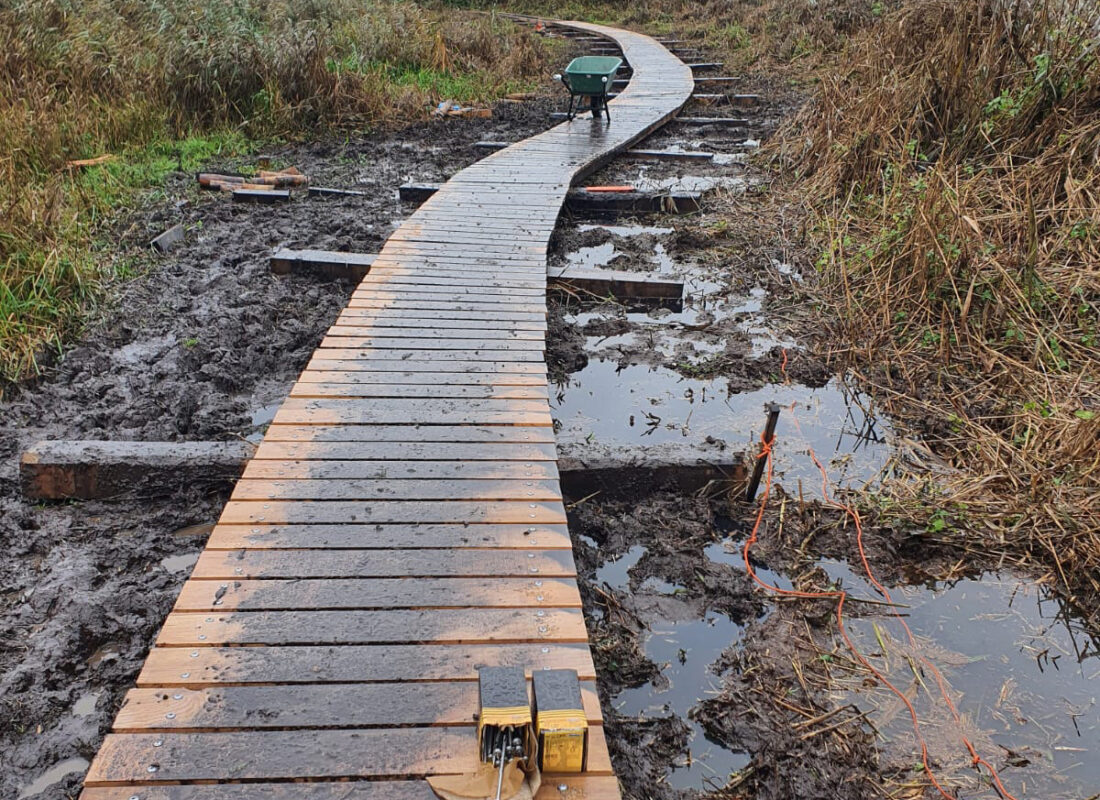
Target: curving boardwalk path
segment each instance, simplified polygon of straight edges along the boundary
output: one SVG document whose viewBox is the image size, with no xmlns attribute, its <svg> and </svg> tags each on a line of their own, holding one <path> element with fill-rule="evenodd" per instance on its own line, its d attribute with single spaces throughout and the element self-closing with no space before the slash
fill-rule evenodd
<svg viewBox="0 0 1100 800">
<path fill-rule="evenodd" d="M 691 69 L 649 37 L 594 25 L 568 25 L 617 41 L 634 71 L 630 85 L 612 103 L 612 124 L 578 118 L 499 152 L 458 173 L 394 233 L 284 403 L 233 494 L 86 778 L 82 800 L 424 800 L 432 796 L 422 776 L 472 771 L 476 766 L 477 665 L 492 664 L 574 668 L 581 674 L 592 729 L 588 774 L 547 780 L 538 798 L 619 798 L 607 750 L 559 484 L 544 356 L 547 244 L 570 184 L 667 121 L 691 97 Z"/>
</svg>

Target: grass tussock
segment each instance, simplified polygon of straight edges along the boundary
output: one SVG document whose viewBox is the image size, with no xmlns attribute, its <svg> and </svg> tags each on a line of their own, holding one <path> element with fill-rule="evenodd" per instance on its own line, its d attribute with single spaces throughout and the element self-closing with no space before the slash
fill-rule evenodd
<svg viewBox="0 0 1100 800">
<path fill-rule="evenodd" d="M 103 284 L 126 266 L 94 246 L 112 212 L 132 201 L 136 190 L 158 184 L 169 171 L 194 169 L 219 152 L 244 150 L 256 139 L 297 136 L 322 128 L 364 129 L 421 119 L 442 98 L 473 104 L 529 88 L 549 70 L 549 44 L 509 23 L 483 15 L 427 10 L 410 2 L 363 3 L 352 0 L 200 0 L 15 0 L 0 7 L 0 288 L 0 378 L 10 379 L 33 371 L 44 346 L 57 346 L 74 332 Z M 103 154 L 117 154 L 116 162 L 84 172 L 67 167 L 68 161 Z"/>
<path fill-rule="evenodd" d="M 773 154 L 801 177 L 815 225 L 822 299 L 835 327 L 833 340 L 851 343 L 843 353 L 920 431 L 935 457 L 954 468 L 925 482 L 896 481 L 891 488 L 906 510 L 921 508 L 931 533 L 960 543 L 1039 560 L 1077 598 L 1100 598 L 1100 151 L 1100 27 L 1095 0 L 917 0 L 852 42 L 841 70 L 824 81 L 815 99 L 773 146 Z"/>
</svg>

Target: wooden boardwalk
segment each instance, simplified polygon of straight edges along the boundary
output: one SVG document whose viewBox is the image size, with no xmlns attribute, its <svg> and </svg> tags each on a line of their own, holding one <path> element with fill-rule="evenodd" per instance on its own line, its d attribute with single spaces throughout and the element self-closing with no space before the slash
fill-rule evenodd
<svg viewBox="0 0 1100 800">
<path fill-rule="evenodd" d="M 632 82 L 613 102 L 611 125 L 580 118 L 498 152 L 455 175 L 393 234 L 284 403 L 236 488 L 86 778 L 82 800 L 423 800 L 433 796 L 421 778 L 476 769 L 477 665 L 573 668 L 580 673 L 592 732 L 588 774 L 547 780 L 538 798 L 619 798 L 606 746 L 559 483 L 544 357 L 547 246 L 569 184 L 667 121 L 691 97 L 692 71 L 649 37 L 592 25 L 569 25 L 617 41 L 634 70 Z"/>
</svg>

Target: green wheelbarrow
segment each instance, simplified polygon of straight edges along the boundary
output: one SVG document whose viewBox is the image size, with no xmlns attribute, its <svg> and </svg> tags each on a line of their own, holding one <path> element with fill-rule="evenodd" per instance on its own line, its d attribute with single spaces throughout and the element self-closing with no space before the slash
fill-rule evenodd
<svg viewBox="0 0 1100 800">
<path fill-rule="evenodd" d="M 584 56 L 573 59 L 563 73 L 555 76 L 570 92 L 570 104 L 567 118 L 573 120 L 578 112 L 591 111 L 594 119 L 602 113 L 610 120 L 607 95 L 615 75 L 623 62 L 621 58 L 610 56 Z"/>
</svg>

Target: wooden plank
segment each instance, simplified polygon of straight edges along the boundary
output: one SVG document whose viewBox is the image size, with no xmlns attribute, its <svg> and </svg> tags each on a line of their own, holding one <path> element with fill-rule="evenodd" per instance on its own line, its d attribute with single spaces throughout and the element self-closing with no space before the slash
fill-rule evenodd
<svg viewBox="0 0 1100 800">
<path fill-rule="evenodd" d="M 172 785 L 158 786 L 140 785 L 140 800 L 439 800 L 425 781 L 356 781 L 274 783 Z M 620 800 L 617 778 L 612 776 L 562 775 L 543 782 L 534 800 Z M 133 800 L 133 787 L 95 787 L 83 789 L 80 800 Z M 563 793 L 558 787 L 562 785 L 567 787 Z"/>
<path fill-rule="evenodd" d="M 540 617 L 533 609 L 435 609 L 429 610 L 232 612 L 209 615 L 204 612 L 174 612 L 169 615 L 156 640 L 159 647 L 178 647 L 280 645 L 439 643 L 474 644 L 555 641 L 586 642 L 587 638 L 583 617 L 578 610 L 546 608 Z"/>
<path fill-rule="evenodd" d="M 436 730 L 431 737 L 416 729 L 319 730 L 304 737 L 300 731 L 280 731 L 205 733 L 109 734 L 83 782 L 89 787 L 117 784 L 149 783 L 154 776 L 160 783 L 206 781 L 229 778 L 241 781 L 271 780 L 374 779 L 419 777 L 431 774 L 462 774 L 475 771 L 479 766 L 474 726 Z M 588 774 L 613 774 L 601 727 L 590 728 Z M 147 772 L 148 765 L 157 765 L 152 774 Z"/>
<path fill-rule="evenodd" d="M 269 442 L 362 442 L 443 443 L 447 442 L 525 444 L 543 443 L 552 445 L 555 440 L 553 431 L 541 426 L 447 426 L 437 425 L 420 427 L 412 426 L 315 426 L 271 425 L 261 449 Z M 389 447 L 386 451 L 391 459 L 405 452 L 405 448 Z"/>
<path fill-rule="evenodd" d="M 546 667 L 576 670 L 582 679 L 594 679 L 595 671 L 587 643 L 548 642 L 535 644 L 479 645 L 386 645 L 294 646 L 247 648 L 155 648 L 151 650 L 137 681 L 137 686 L 188 686 L 197 688 L 214 684 L 229 685 L 299 684 L 404 681 L 412 683 L 443 680 L 476 681 L 478 666 L 521 666 L 529 677 L 532 671 Z"/>
<path fill-rule="evenodd" d="M 415 525 L 362 523 L 358 524 L 245 525 L 217 524 L 208 539 L 207 550 L 251 548 L 256 549 L 431 549 L 436 548 L 571 549 L 571 541 L 565 525 L 488 524 L 472 525 Z"/>
<path fill-rule="evenodd" d="M 713 161 L 714 153 L 699 151 L 673 150 L 651 150 L 637 149 L 624 152 L 625 157 L 643 160 L 666 161 Z"/>
<path fill-rule="evenodd" d="M 227 687 L 183 689 L 170 693 L 155 689 L 134 689 L 127 693 L 113 728 L 116 733 L 163 731 L 224 731 L 258 729 L 388 728 L 413 725 L 435 727 L 468 726 L 479 707 L 477 686 L 468 682 L 424 682 L 418 683 L 339 684 L 297 686 Z M 589 725 L 602 725 L 602 716 L 594 682 L 582 683 L 581 695 Z"/>
<path fill-rule="evenodd" d="M 435 380 L 423 377 L 430 382 L 443 379 L 443 375 L 480 373 L 491 376 L 494 383 L 503 382 L 505 373 L 524 376 L 546 378 L 546 367 L 544 363 L 536 362 L 469 360 L 449 360 L 458 357 L 454 354 L 468 351 L 454 351 L 445 358 L 434 360 L 410 358 L 406 359 L 360 358 L 342 359 L 330 357 L 333 351 L 319 351 L 306 366 L 308 372 L 363 372 L 374 373 L 391 371 L 403 375 L 411 373 L 435 373 Z M 321 378 L 315 382 L 331 382 L 331 378 Z M 371 381 L 383 380 L 372 376 Z"/>
<path fill-rule="evenodd" d="M 543 331 L 513 330 L 486 328 L 445 326 L 426 328 L 391 326 L 380 326 L 368 324 L 356 324 L 352 321 L 339 320 L 328 330 L 328 336 L 356 336 L 380 338 L 393 338 L 442 339 L 455 338 L 496 339 L 512 341 L 529 341 L 544 343 L 545 335 Z"/>
<path fill-rule="evenodd" d="M 327 500 L 358 499 L 405 500 L 548 500 L 561 499 L 561 494 L 556 481 L 488 479 L 382 479 L 348 479 L 340 480 L 306 478 L 302 479 L 268 479 L 239 480 L 233 493 L 234 499 Z"/>
<path fill-rule="evenodd" d="M 270 257 L 269 264 L 270 270 L 275 274 L 314 274 L 328 277 L 353 280 L 361 278 L 367 274 L 378 254 L 349 253 L 315 250 L 293 250 L 282 247 Z"/>
<path fill-rule="evenodd" d="M 668 299 L 681 300 L 684 290 L 684 282 L 679 280 L 664 280 L 652 275 L 621 271 L 576 268 L 571 266 L 552 268 L 548 271 L 548 277 L 560 287 L 592 293 L 602 297 L 611 296 L 622 299 Z"/>
<path fill-rule="evenodd" d="M 357 502 L 349 501 L 272 501 L 267 503 L 231 500 L 226 506 L 220 520 L 224 523 L 246 524 L 261 523 L 319 524 L 356 522 L 426 524 L 477 523 L 550 524 L 567 522 L 561 503 L 502 501 L 454 501 L 450 502 L 386 501 Z"/>
<path fill-rule="evenodd" d="M 379 384 L 367 385 L 348 383 L 331 382 L 327 383 L 296 383 L 290 393 L 291 397 L 308 398 L 331 397 L 360 398 L 424 398 L 523 399 L 527 400 L 546 399 L 547 393 L 544 387 L 476 385 L 449 385 L 435 386 L 428 384 L 403 385 L 397 384 Z"/>
<path fill-rule="evenodd" d="M 264 190 L 236 189 L 232 191 L 233 202 L 246 202 L 264 204 L 276 204 L 289 202 L 291 196 L 289 190 Z"/>
<path fill-rule="evenodd" d="M 376 361 L 422 362 L 434 359 L 439 366 L 446 368 L 452 358 L 462 361 L 472 362 L 489 361 L 493 362 L 530 363 L 543 366 L 544 360 L 542 351 L 538 349 L 503 350 L 499 349 L 456 349 L 443 352 L 438 347 L 421 347 L 414 349 L 383 348 L 367 347 L 363 348 L 349 347 L 340 347 L 338 343 L 331 347 L 319 348 L 315 353 L 316 358 L 335 360 L 349 359 L 364 363 Z"/>
<path fill-rule="evenodd" d="M 322 341 L 319 347 L 331 349 L 365 349 L 418 351 L 429 350 L 465 350 L 473 352 L 515 353 L 519 354 L 534 353 L 541 361 L 544 348 L 542 341 L 518 339 L 442 338 L 365 337 L 348 334 L 333 336 L 331 332 Z M 498 354 L 497 359 L 506 358 Z"/>
<path fill-rule="evenodd" d="M 394 398 L 382 403 L 365 400 L 337 398 L 310 398 L 292 397 L 287 399 L 274 418 L 275 424 L 364 425 L 386 424 L 451 425 L 502 425 L 549 426 L 553 424 L 548 405 L 540 401 L 502 400 L 457 400 L 433 398 L 422 399 Z"/>
<path fill-rule="evenodd" d="M 440 608 L 531 608 L 548 607 L 581 608 L 581 599 L 574 580 L 543 579 L 537 587 L 530 578 L 494 578 L 491 582 L 478 578 L 416 578 L 351 579 L 280 579 L 223 581 L 192 579 L 185 584 L 174 607 L 175 611 L 249 611 L 358 609 L 362 610 Z"/>
<path fill-rule="evenodd" d="M 246 480 L 269 479 L 356 480 L 511 480 L 524 482 L 535 481 L 558 481 L 557 463 L 551 461 L 530 462 L 529 467 L 515 461 L 497 460 L 374 460 L 326 460 L 322 461 L 294 460 L 271 461 L 260 458 L 252 460 L 247 466 L 242 477 Z"/>
<path fill-rule="evenodd" d="M 426 370 L 419 372 L 405 372 L 397 370 L 372 371 L 359 364 L 357 369 L 350 370 L 309 368 L 299 376 L 299 384 L 323 384 L 396 385 L 412 386 L 444 384 L 454 386 L 489 386 L 548 387 L 546 375 L 513 372 L 503 373 L 481 372 L 445 372 L 433 370 Z"/>
<path fill-rule="evenodd" d="M 454 312 L 450 313 L 434 311 L 414 314 L 396 310 L 344 309 L 337 321 L 388 327 L 445 327 L 450 328 L 463 327 L 480 328 L 491 327 L 503 330 L 523 330 L 546 331 L 546 314 L 515 314 L 511 312 L 498 312 L 492 315 L 474 312 Z"/>
<path fill-rule="evenodd" d="M 248 550 L 244 551 L 204 550 L 193 569 L 191 578 L 230 580 L 281 578 L 358 578 L 449 577 L 488 578 L 529 577 L 550 578 L 573 577 L 577 573 L 570 550 L 533 549 L 527 550 L 487 550 L 473 549 L 435 550 L 427 548 L 411 550 Z"/>
<path fill-rule="evenodd" d="M 257 463 L 265 459 L 296 460 L 315 462 L 335 460 L 355 460 L 368 464 L 375 461 L 390 462 L 399 459 L 407 462 L 449 460 L 475 464 L 482 461 L 511 461 L 534 464 L 554 460 L 557 455 L 554 444 L 532 441 L 471 442 L 451 441 L 431 441 L 395 443 L 354 441 L 280 441 L 280 437 L 287 426 L 278 426 L 261 445 L 251 463 Z M 418 435 L 415 429 L 408 438 Z M 346 431 L 340 433 L 350 439 Z"/>
</svg>

